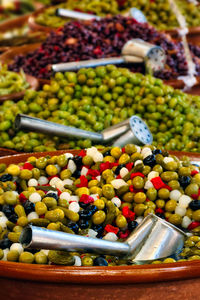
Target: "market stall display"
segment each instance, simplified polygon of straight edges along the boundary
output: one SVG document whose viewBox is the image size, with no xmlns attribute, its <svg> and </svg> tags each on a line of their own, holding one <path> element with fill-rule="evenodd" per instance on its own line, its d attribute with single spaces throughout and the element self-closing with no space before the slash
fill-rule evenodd
<svg viewBox="0 0 200 300">
<path fill-rule="evenodd" d="M 160 46 L 164 49 L 167 57 L 165 68 L 161 71 L 155 72 L 155 76 L 166 80 L 171 79 L 177 79 L 179 76 L 186 75 L 188 70 L 183 48 L 181 43 L 172 40 L 164 34 L 159 32 L 147 24 L 136 23 L 132 18 L 117 16 L 118 17 L 105 18 L 99 21 L 95 20 L 85 22 L 73 21 L 67 24 L 56 32 L 52 32 L 40 48 L 25 55 L 15 56 L 13 52 L 13 62 L 10 66 L 10 69 L 17 71 L 22 67 L 26 73 L 34 76 L 38 78 L 49 78 L 52 74 L 50 66 L 57 63 L 85 60 L 96 58 L 101 58 L 119 56 L 124 45 L 128 41 L 134 38 L 139 38 L 150 43 Z M 196 65 L 196 73 L 199 74 L 199 53 L 200 51 L 198 46 L 191 46 L 191 51 L 193 51 L 193 59 Z M 144 72 L 144 65 L 134 65 L 129 67 L 135 71 Z"/>
<path fill-rule="evenodd" d="M 37 14 L 35 19 L 35 23 L 44 26 L 53 28 L 57 28 L 65 24 L 66 20 L 56 15 L 56 9 L 61 8 L 65 8 L 79 11 L 83 12 L 87 12 L 101 16 L 105 16 L 109 14 L 114 15 L 121 14 L 126 15 L 130 8 L 134 7 L 140 9 L 144 13 L 147 18 L 147 21 L 158 29 L 161 30 L 165 30 L 174 29 L 178 27 L 178 23 L 175 15 L 171 10 L 170 5 L 168 1 L 160 0 L 153 0 L 155 1 L 147 0 L 132 0 L 118 1 L 114 0 L 110 1 L 105 0 L 105 1 L 98 0 L 92 1 L 84 0 L 86 1 L 81 0 L 77 1 L 69 0 L 67 2 L 58 6 L 47 8 L 42 12 Z M 176 3 L 186 19 L 188 27 L 193 27 L 200 26 L 200 9 L 199 5 L 196 5 L 185 0 L 184 1 L 176 0 Z"/>
</svg>

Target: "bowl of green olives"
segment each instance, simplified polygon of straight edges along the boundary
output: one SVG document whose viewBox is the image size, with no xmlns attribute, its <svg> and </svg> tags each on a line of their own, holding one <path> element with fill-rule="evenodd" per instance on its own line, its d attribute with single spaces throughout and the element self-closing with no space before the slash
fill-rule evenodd
<svg viewBox="0 0 200 300">
<path fill-rule="evenodd" d="M 56 299 L 65 293 L 70 300 L 82 290 L 82 299 L 96 293 L 95 299 L 108 299 L 113 295 L 122 294 L 125 299 L 133 292 L 139 296 L 142 288 L 146 290 L 157 299 L 164 293 L 166 285 L 170 296 L 175 287 L 179 286 L 181 297 L 187 291 L 189 299 L 197 295 L 194 286 L 199 285 L 200 267 L 200 255 L 199 251 L 200 237 L 200 212 L 198 208 L 199 196 L 195 197 L 200 185 L 199 168 L 189 162 L 200 163 L 200 154 L 177 152 L 170 153 L 152 146 L 140 147 L 130 144 L 121 149 L 119 147 L 93 148 L 78 150 L 23 154 L 0 158 L 0 281 L 3 286 L 2 296 L 10 300 L 9 291 L 11 283 L 17 298 L 23 293 L 31 293 L 31 299 L 36 299 L 38 291 L 42 289 L 43 295 L 46 299 Z M 186 239 L 184 247 L 179 257 L 164 258 L 145 265 L 133 265 L 116 257 L 74 253 L 69 253 L 61 251 L 46 250 L 24 251 L 19 242 L 20 231 L 28 224 L 85 236 L 101 238 L 113 241 L 123 241 L 144 217 L 151 211 L 190 233 Z M 161 182 L 166 185 L 161 187 Z M 150 180 L 153 185 L 149 186 Z"/>
</svg>

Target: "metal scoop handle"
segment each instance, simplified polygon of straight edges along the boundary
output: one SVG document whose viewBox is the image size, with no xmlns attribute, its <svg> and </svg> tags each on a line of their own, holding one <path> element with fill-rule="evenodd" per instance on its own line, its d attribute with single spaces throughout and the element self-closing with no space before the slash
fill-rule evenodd
<svg viewBox="0 0 200 300">
<path fill-rule="evenodd" d="M 33 117 L 27 116 L 29 115 L 18 114 L 15 120 L 15 128 L 16 130 L 20 130 L 24 129 L 25 130 L 37 132 L 51 135 L 58 136 L 66 138 L 66 137 L 82 139 L 89 139 L 96 142 L 102 142 L 103 138 L 102 134 L 79 129 L 77 128 L 63 125 Z"/>
<path fill-rule="evenodd" d="M 110 64 L 119 65 L 117 64 L 130 63 L 142 63 L 143 61 L 143 59 L 135 56 L 127 56 L 123 57 L 124 56 L 121 57 L 105 58 L 88 60 L 76 62 L 65 63 L 61 63 L 52 65 L 52 70 L 55 72 L 75 71 L 77 71 L 82 68 L 86 68 L 109 65 Z"/>
<path fill-rule="evenodd" d="M 59 7 L 56 11 L 56 14 L 57 16 L 69 18 L 83 20 L 94 20 L 92 19 L 100 20 L 101 18 L 101 17 L 94 15 L 86 13 L 79 12 L 71 10 L 60 8 Z"/>
<path fill-rule="evenodd" d="M 123 256 L 128 259 L 131 259 L 137 261 L 144 261 L 157 259 L 166 257 L 173 254 L 184 245 L 185 233 L 178 228 L 153 214 L 149 214 L 134 231 L 124 243 L 114 242 L 75 235 L 54 231 L 33 226 L 27 226 L 22 232 L 20 238 L 20 243 L 22 243 L 25 248 L 62 250 L 66 250 L 70 252 L 85 252 Z"/>
</svg>

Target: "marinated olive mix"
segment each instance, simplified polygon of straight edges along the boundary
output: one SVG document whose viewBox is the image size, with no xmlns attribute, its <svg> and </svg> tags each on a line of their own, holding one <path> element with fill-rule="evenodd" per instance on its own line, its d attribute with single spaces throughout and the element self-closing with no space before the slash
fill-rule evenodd
<svg viewBox="0 0 200 300">
<path fill-rule="evenodd" d="M 124 45 L 128 41 L 134 38 L 139 38 L 151 43 L 162 47 L 165 51 L 167 59 L 164 69 L 153 74 L 162 79 L 171 79 L 183 75 L 187 75 L 188 69 L 182 43 L 174 41 L 168 36 L 159 32 L 155 29 L 147 24 L 136 23 L 134 19 L 120 16 L 101 19 L 100 21 L 94 20 L 85 22 L 75 21 L 68 23 L 56 32 L 52 32 L 40 48 L 25 55 L 19 55 L 15 57 L 14 62 L 8 67 L 14 71 L 19 71 L 22 67 L 25 72 L 38 78 L 44 78 L 49 79 L 52 75 L 52 73 L 50 65 L 58 63 L 85 60 L 108 57 L 119 56 Z M 198 46 L 190 46 L 192 52 L 193 60 L 196 66 L 196 74 L 200 76 L 200 63 L 199 65 L 200 49 Z M 144 63 L 127 65 L 132 71 L 144 73 Z"/>
<path fill-rule="evenodd" d="M 20 74 L 10 71 L 7 70 L 7 66 L 5 64 L 4 66 L 0 66 L 0 96 L 6 95 L 23 91 L 28 88 L 29 88 L 29 84 L 26 80 L 26 78 L 24 72 L 21 70 Z"/>
<path fill-rule="evenodd" d="M 77 148 L 86 148 L 91 146 L 91 140 L 64 140 L 57 137 L 49 137 L 42 134 L 35 133 L 15 132 L 14 127 L 14 121 L 17 114 L 22 113 L 63 124 L 91 131 L 101 131 L 109 126 L 114 125 L 136 114 L 146 121 L 153 135 L 154 141 L 154 145 L 164 146 L 168 150 L 182 150 L 200 152 L 200 101 L 198 96 L 191 96 L 163 84 L 162 81 L 151 76 L 144 76 L 141 74 L 132 73 L 128 70 L 111 65 L 104 67 L 98 67 L 94 69 L 82 69 L 78 73 L 68 72 L 64 74 L 57 72 L 49 85 L 44 85 L 42 90 L 38 92 L 30 90 L 26 92 L 24 99 L 16 103 L 9 101 L 4 102 L 0 107 L 0 146 L 21 151 L 29 152 L 34 151 L 50 151 L 58 149 Z M 147 161 L 147 170 L 155 164 L 155 160 L 151 161 Z M 127 163 L 127 157 L 125 154 L 120 160 L 120 164 Z M 158 172 L 162 171 L 161 167 L 158 167 Z M 168 171 L 173 172 L 173 166 Z M 177 179 L 175 175 L 174 180 Z"/>
<path fill-rule="evenodd" d="M 75 156 L 69 153 L 58 156 L 49 156 L 37 158 L 31 155 L 25 163 L 5 165 L 0 163 L 1 172 L 0 177 L 0 259 L 18 262 L 42 264 L 52 263 L 73 266 L 108 266 L 128 264 L 128 262 L 113 256 L 102 256 L 86 254 L 70 253 L 64 251 L 32 250 L 24 250 L 19 241 L 20 233 L 26 225 L 31 224 L 53 230 L 95 238 L 102 238 L 106 240 L 120 242 L 124 241 L 148 213 L 153 213 L 186 231 L 193 235 L 186 240 L 184 248 L 180 255 L 180 261 L 200 259 L 199 250 L 200 236 L 200 171 L 198 167 L 191 165 L 187 159 L 180 161 L 176 156 L 171 156 L 166 152 L 151 146 L 139 147 L 129 143 L 124 148 L 114 147 L 99 148 L 94 147 L 82 150 Z M 167 258 L 164 263 L 176 261 L 175 259 Z M 183 175 L 189 180 L 182 181 Z M 153 263 L 160 263 L 160 260 Z"/>
<path fill-rule="evenodd" d="M 74 10 L 96 14 L 100 16 L 105 16 L 108 14 L 114 15 L 119 14 L 127 14 L 130 8 L 135 7 L 139 9 L 144 13 L 147 18 L 148 22 L 153 25 L 157 28 L 161 30 L 171 29 L 179 27 L 176 17 L 171 10 L 169 2 L 165 0 L 98 0 L 92 0 L 94 1 L 86 0 L 69 0 L 65 3 L 55 7 L 51 7 L 47 9 L 36 18 L 36 22 L 44 26 L 54 27 L 58 27 L 63 26 L 66 21 L 66 19 L 56 16 L 56 9 L 60 7 L 63 8 L 73 9 Z M 185 16 L 188 27 L 199 26 L 200 24 L 200 6 L 185 0 L 175 0 L 181 12 Z"/>
</svg>

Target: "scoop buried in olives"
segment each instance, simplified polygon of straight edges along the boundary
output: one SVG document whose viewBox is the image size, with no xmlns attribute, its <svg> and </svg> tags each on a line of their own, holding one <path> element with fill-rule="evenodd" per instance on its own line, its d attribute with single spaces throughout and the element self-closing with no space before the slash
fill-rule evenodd
<svg viewBox="0 0 200 300">
<path fill-rule="evenodd" d="M 150 74 L 163 69 L 166 61 L 165 51 L 159 46 L 154 45 L 146 42 L 140 39 L 132 39 L 125 43 L 122 49 L 121 53 L 121 57 L 103 58 L 76 62 L 62 63 L 52 65 L 52 70 L 55 72 L 76 71 L 82 68 L 87 68 L 100 66 L 112 64 L 116 65 L 122 64 L 139 63 L 144 62 L 146 68 L 146 72 Z"/>
<path fill-rule="evenodd" d="M 173 225 L 165 221 L 153 214 L 149 214 L 132 233 L 124 243 L 113 242 L 104 240 L 98 240 L 91 238 L 69 234 L 31 226 L 26 227 L 22 232 L 20 237 L 20 241 L 25 248 L 49 249 L 52 250 L 66 250 L 70 252 L 82 252 L 86 251 L 92 253 L 113 255 L 122 256 L 134 261 L 149 261 L 169 256 L 175 253 L 183 247 L 184 241 L 186 236 L 185 233 Z"/>
<path fill-rule="evenodd" d="M 151 144 L 153 140 L 152 136 L 146 124 L 140 118 L 136 116 L 132 116 L 131 118 L 117 124 L 108 128 L 101 133 L 96 133 L 67 126 L 62 125 L 37 118 L 31 117 L 26 115 L 18 114 L 15 120 L 15 129 L 19 130 L 23 129 L 57 136 L 64 137 L 80 138 L 85 139 L 89 138 L 93 141 L 101 143 L 108 143 L 112 142 L 116 146 L 123 146 L 129 143 L 134 143 L 138 145 Z"/>
</svg>

